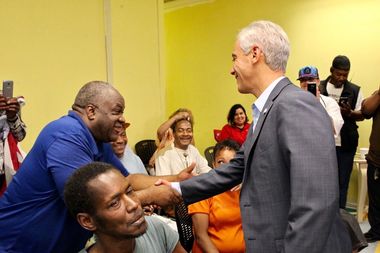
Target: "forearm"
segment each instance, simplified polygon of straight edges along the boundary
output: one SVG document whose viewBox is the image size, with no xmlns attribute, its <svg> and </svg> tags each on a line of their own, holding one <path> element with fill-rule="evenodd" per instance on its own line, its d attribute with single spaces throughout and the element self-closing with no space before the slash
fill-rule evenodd
<svg viewBox="0 0 380 253">
<path fill-rule="evenodd" d="M 174 124 L 177 119 L 176 116 L 171 117 L 169 120 L 166 121 L 161 125 L 160 126 L 157 130 L 157 136 L 160 141 L 161 141 L 165 134 L 168 129 Z"/>
<path fill-rule="evenodd" d="M 17 114 L 15 119 L 8 119 L 9 127 L 10 125 L 10 130 L 14 138 L 19 142 L 21 141 L 25 138 L 26 134 L 26 127 L 23 121 L 21 120 L 19 114 L 18 116 Z"/>
<path fill-rule="evenodd" d="M 373 94 L 369 97 L 365 99 L 362 103 L 362 107 L 361 108 L 362 114 L 364 114 L 366 116 L 371 116 L 377 109 L 380 105 L 380 88 L 378 91 Z"/>
<path fill-rule="evenodd" d="M 159 179 L 163 179 L 171 182 L 174 181 L 178 181 L 178 177 L 177 175 L 157 176 L 150 176 L 142 174 L 131 174 L 128 176 L 133 189 L 136 190 L 140 190 L 145 189 L 155 184 L 155 182 Z"/>
<path fill-rule="evenodd" d="M 150 193 L 151 193 L 151 191 L 148 187 L 148 189 L 140 190 L 135 192 L 137 196 L 141 203 L 141 206 L 148 206 L 153 204 L 153 200 Z"/>
<path fill-rule="evenodd" d="M 199 247 L 202 251 L 203 252 L 212 253 L 216 253 L 220 252 L 218 250 L 213 243 L 207 233 L 201 233 L 195 232 L 195 235 L 196 241 Z"/>
<path fill-rule="evenodd" d="M 180 242 L 178 242 L 173 251 L 173 253 L 186 253 L 186 251 L 182 246 Z"/>
<path fill-rule="evenodd" d="M 365 119 L 364 115 L 363 115 L 361 110 L 357 110 L 359 111 L 351 111 L 351 112 L 348 117 L 355 120 L 356 121 L 363 121 Z"/>
<path fill-rule="evenodd" d="M 177 204 L 181 202 L 182 200 L 181 195 L 175 190 L 168 186 L 164 185 L 159 185 L 161 186 L 151 186 L 143 190 L 137 191 L 136 190 L 136 194 L 141 203 L 142 206 L 153 205 L 157 205 L 163 207 L 170 205 Z"/>
<path fill-rule="evenodd" d="M 191 116 L 189 112 L 183 111 L 179 112 L 179 110 L 176 114 L 171 117 L 159 127 L 157 131 L 157 135 L 160 141 L 164 136 L 167 130 L 177 121 L 183 119 L 190 121 L 191 121 Z"/>
</svg>

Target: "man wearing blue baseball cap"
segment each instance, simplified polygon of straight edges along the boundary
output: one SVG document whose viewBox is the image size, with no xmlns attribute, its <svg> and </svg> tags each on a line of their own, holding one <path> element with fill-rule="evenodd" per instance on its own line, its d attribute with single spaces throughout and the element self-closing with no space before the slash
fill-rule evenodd
<svg viewBox="0 0 380 253">
<path fill-rule="evenodd" d="M 317 67 L 311 66 L 305 66 L 299 70 L 299 76 L 297 80 L 301 81 L 300 82 L 300 87 L 305 90 L 308 90 L 313 93 L 323 106 L 326 110 L 332 121 L 334 132 L 335 141 L 336 141 L 344 122 L 340 110 L 339 105 L 335 101 L 335 100 L 327 96 L 320 94 L 319 88 L 320 82 L 318 71 Z"/>
<path fill-rule="evenodd" d="M 354 157 L 357 149 L 359 136 L 356 121 L 362 121 L 364 118 L 360 110 L 363 97 L 359 86 L 347 80 L 350 69 L 350 61 L 347 56 L 339 55 L 334 58 L 330 69 L 331 75 L 325 80 L 321 82 L 319 87 L 321 94 L 334 98 L 339 104 L 344 123 L 336 143 L 336 148 L 339 172 L 340 208 L 344 209 L 346 205 L 347 193 L 352 170 Z"/>
<path fill-rule="evenodd" d="M 339 106 L 334 99 L 324 95 L 320 94 L 319 88 L 320 82 L 318 71 L 317 67 L 311 66 L 305 66 L 299 70 L 298 80 L 300 81 L 300 87 L 305 90 L 312 92 L 317 98 L 325 109 L 330 117 L 332 121 L 334 132 L 335 141 L 337 142 L 337 138 L 344 123 L 343 117 L 342 117 Z M 358 252 L 364 248 L 368 246 L 366 239 L 363 234 L 357 221 L 353 216 L 343 209 L 340 209 L 341 218 L 345 223 L 350 235 L 352 246 L 352 252 Z"/>
</svg>

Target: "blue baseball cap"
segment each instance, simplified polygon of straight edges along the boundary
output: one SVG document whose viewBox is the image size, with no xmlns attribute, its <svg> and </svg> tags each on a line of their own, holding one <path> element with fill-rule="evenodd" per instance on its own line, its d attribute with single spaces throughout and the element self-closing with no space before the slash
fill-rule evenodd
<svg viewBox="0 0 380 253">
<path fill-rule="evenodd" d="M 303 78 L 319 78 L 318 69 L 316 67 L 312 66 L 305 66 L 299 70 L 299 76 L 297 80 L 299 80 Z"/>
</svg>

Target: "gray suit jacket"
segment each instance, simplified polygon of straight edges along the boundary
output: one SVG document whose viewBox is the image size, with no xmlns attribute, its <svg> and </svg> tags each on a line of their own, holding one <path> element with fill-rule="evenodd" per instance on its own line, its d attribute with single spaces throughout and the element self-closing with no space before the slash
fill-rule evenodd
<svg viewBox="0 0 380 253">
<path fill-rule="evenodd" d="M 351 252 L 351 243 L 347 232 L 339 216 L 338 197 L 338 175 L 335 146 L 331 121 L 325 110 L 314 96 L 293 85 L 288 79 L 284 78 L 276 86 L 270 95 L 259 118 L 254 133 L 251 129 L 243 146 L 231 162 L 216 170 L 180 183 L 183 198 L 187 204 L 201 200 L 230 189 L 242 181 L 240 204 L 247 252 L 260 253 L 282 252 L 297 253 L 330 253 Z"/>
</svg>

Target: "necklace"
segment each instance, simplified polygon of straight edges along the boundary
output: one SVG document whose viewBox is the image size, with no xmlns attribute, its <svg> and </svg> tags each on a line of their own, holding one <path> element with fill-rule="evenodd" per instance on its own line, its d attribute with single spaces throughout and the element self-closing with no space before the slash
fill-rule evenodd
<svg viewBox="0 0 380 253">
<path fill-rule="evenodd" d="M 187 159 L 189 155 L 188 150 L 187 148 L 187 150 L 183 150 L 176 147 L 175 148 L 176 152 L 179 157 L 180 160 L 184 167 L 185 168 L 189 167 L 188 166 L 188 159 Z"/>
<path fill-rule="evenodd" d="M 189 161 L 188 157 L 192 157 L 191 154 L 190 150 L 188 147 L 187 150 L 183 150 L 175 147 L 176 153 L 178 154 L 179 158 L 180 159 L 182 164 L 183 164 L 184 168 L 188 168 L 190 164 L 189 165 Z M 195 174 L 198 175 L 201 173 L 199 166 L 196 165 L 195 170 Z"/>
</svg>

